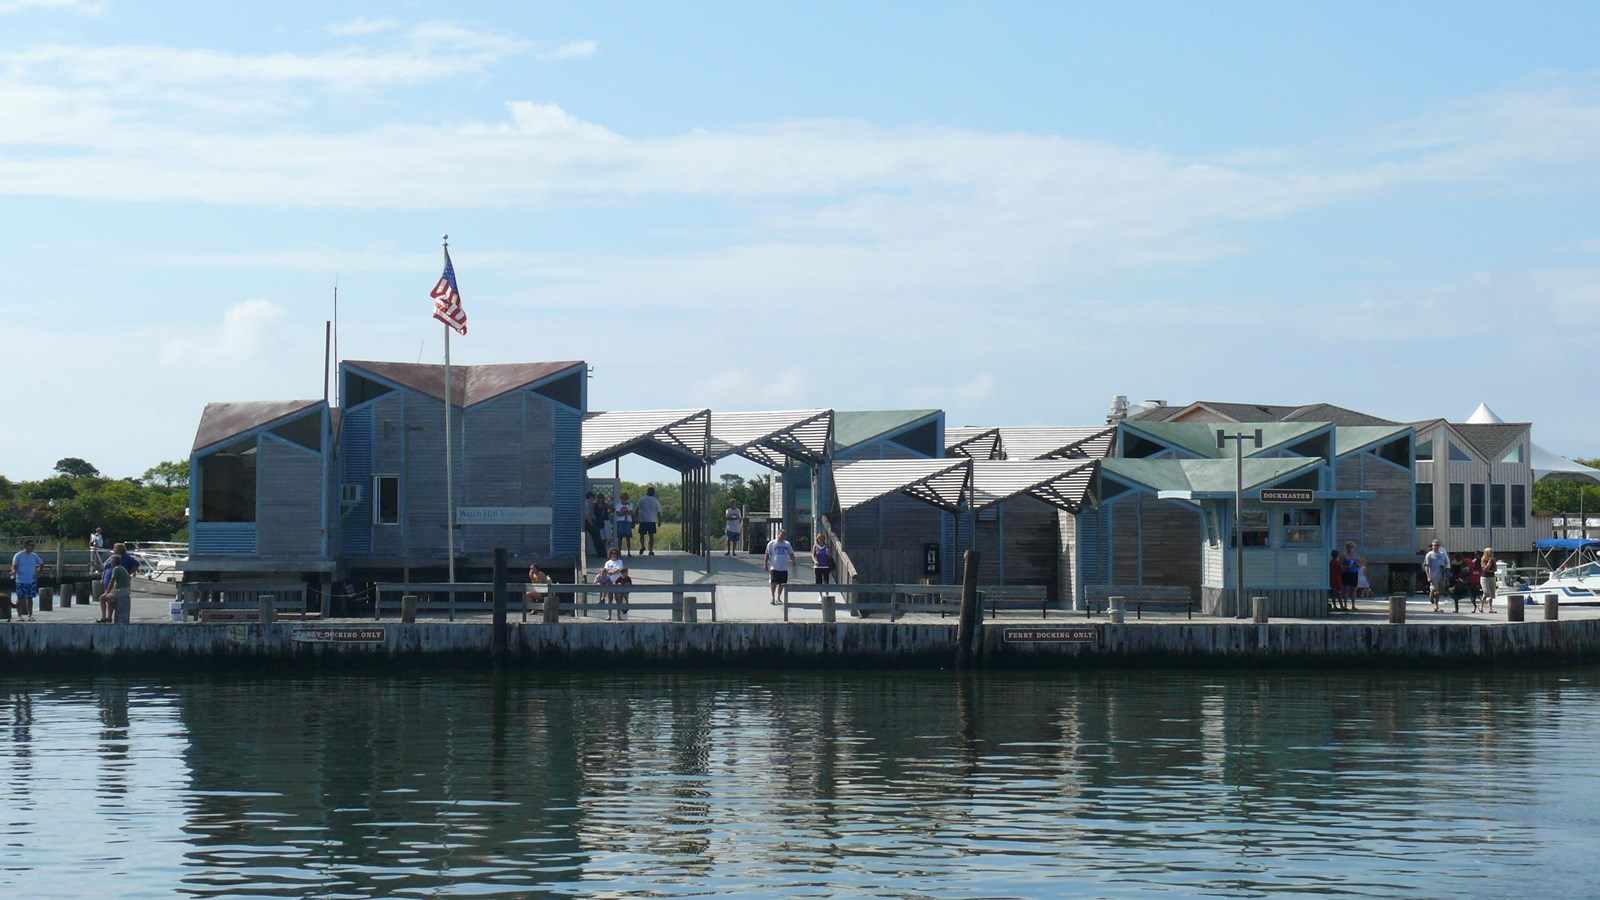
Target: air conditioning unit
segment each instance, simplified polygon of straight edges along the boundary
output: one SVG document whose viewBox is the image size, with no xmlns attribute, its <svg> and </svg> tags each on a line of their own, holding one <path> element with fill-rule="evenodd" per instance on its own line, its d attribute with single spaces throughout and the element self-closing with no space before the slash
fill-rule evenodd
<svg viewBox="0 0 1600 900">
<path fill-rule="evenodd" d="M 341 486 L 341 502 L 345 505 L 355 505 L 361 502 L 363 494 L 363 485 L 357 484 L 346 484 Z"/>
</svg>

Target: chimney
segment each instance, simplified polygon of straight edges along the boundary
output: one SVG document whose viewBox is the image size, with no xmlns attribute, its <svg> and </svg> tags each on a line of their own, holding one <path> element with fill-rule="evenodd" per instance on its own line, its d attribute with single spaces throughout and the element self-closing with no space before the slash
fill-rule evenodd
<svg viewBox="0 0 1600 900">
<path fill-rule="evenodd" d="M 1112 399 L 1110 411 L 1106 418 L 1106 423 L 1112 425 L 1117 424 L 1125 420 L 1129 413 L 1129 403 L 1126 395 L 1115 395 Z"/>
</svg>

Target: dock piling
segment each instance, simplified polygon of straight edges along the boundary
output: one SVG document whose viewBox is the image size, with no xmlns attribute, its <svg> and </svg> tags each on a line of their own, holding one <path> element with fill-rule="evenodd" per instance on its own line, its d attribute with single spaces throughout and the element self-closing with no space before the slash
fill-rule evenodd
<svg viewBox="0 0 1600 900">
<path fill-rule="evenodd" d="M 1114 624 L 1123 624 L 1125 621 L 1124 596 L 1109 596 L 1107 599 L 1107 605 L 1110 622 Z"/>
<path fill-rule="evenodd" d="M 42 612 L 49 612 L 53 611 L 53 588 L 49 587 L 40 587 L 38 598 L 39 610 Z"/>
<path fill-rule="evenodd" d="M 965 668 L 970 665 L 978 647 L 978 635 L 980 624 L 981 609 L 978 598 L 977 583 L 977 571 L 981 555 L 975 550 L 967 550 L 964 555 L 963 581 L 957 629 L 957 642 L 956 663 L 958 668 Z M 894 612 L 891 608 L 891 622 Z"/>
<path fill-rule="evenodd" d="M 1558 595 L 1552 593 L 1544 595 L 1544 620 L 1549 621 L 1556 621 L 1559 617 L 1559 600 Z"/>
<path fill-rule="evenodd" d="M 1388 597 L 1388 623 L 1392 625 L 1403 625 L 1406 621 L 1406 596 L 1402 594 L 1393 594 Z"/>
<path fill-rule="evenodd" d="M 1260 596 L 1251 597 L 1252 620 L 1253 624 L 1261 625 L 1269 623 L 1269 617 L 1270 601 L 1268 597 Z"/>
<path fill-rule="evenodd" d="M 1521 622 L 1525 621 L 1524 603 L 1527 595 L 1514 593 L 1507 596 L 1507 622 Z"/>
</svg>

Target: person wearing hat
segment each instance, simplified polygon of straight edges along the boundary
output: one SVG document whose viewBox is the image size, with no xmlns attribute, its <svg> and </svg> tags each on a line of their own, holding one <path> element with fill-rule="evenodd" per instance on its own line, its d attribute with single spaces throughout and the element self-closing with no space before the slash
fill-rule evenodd
<svg viewBox="0 0 1600 900">
<path fill-rule="evenodd" d="M 11 567 L 11 574 L 15 582 L 17 599 L 15 606 L 19 619 L 33 621 L 33 602 L 38 593 L 38 575 L 43 566 L 43 559 L 35 551 L 35 542 L 31 538 L 24 541 L 23 549 L 13 556 Z M 11 602 L 7 597 L 6 601 L 9 606 Z"/>
</svg>

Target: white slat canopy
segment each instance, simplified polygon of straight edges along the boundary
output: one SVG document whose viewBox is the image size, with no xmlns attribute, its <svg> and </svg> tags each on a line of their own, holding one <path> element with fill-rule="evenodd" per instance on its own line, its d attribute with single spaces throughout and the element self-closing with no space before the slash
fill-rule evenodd
<svg viewBox="0 0 1600 900">
<path fill-rule="evenodd" d="M 744 457 L 774 470 L 781 471 L 793 465 L 821 465 L 828 459 L 833 435 L 834 415 L 832 409 L 809 409 L 803 410 L 746 412 L 715 412 L 710 415 L 710 459 L 714 461 L 736 455 Z"/>
<path fill-rule="evenodd" d="M 949 459 L 889 460 L 857 460 L 834 463 L 832 470 L 834 490 L 842 512 L 894 494 L 904 494 L 950 512 L 959 512 L 969 497 L 971 482 L 971 461 L 964 458 Z"/>
<path fill-rule="evenodd" d="M 681 471 L 706 465 L 709 459 L 711 410 L 707 409 L 691 410 L 608 411 L 590 413 L 584 419 L 582 431 L 582 454 L 587 466 L 591 467 L 633 453 Z"/>
<path fill-rule="evenodd" d="M 1115 434 L 1115 426 L 1092 426 L 1008 427 L 1000 428 L 1003 459 L 1020 460 L 1085 458 L 1096 459 L 1104 458 L 1109 454 Z"/>
<path fill-rule="evenodd" d="M 1001 434 L 1001 429 L 997 427 L 960 426 L 945 429 L 946 453 L 953 456 L 962 456 L 975 459 L 1001 459 L 1003 452 Z"/>
<path fill-rule="evenodd" d="M 1048 460 L 973 460 L 971 510 L 976 511 L 1020 495 L 1030 496 L 1074 514 L 1080 512 L 1087 502 L 1099 465 L 1099 460 L 1052 459 Z"/>
</svg>

